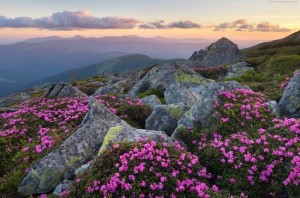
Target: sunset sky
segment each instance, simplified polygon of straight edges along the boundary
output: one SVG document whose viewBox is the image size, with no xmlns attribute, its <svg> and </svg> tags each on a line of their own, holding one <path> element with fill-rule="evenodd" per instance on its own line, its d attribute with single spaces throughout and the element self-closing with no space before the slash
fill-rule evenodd
<svg viewBox="0 0 300 198">
<path fill-rule="evenodd" d="M 57 0 L 40 1 L 36 0 L 0 0 L 0 43 L 9 43 L 19 41 L 27 38 L 47 36 L 57 36 L 68 37 L 79 35 L 90 37 L 133 35 L 147 37 L 160 36 L 172 38 L 200 38 L 215 39 L 225 36 L 231 39 L 252 40 L 271 40 L 284 37 L 300 29 L 300 0 L 185 0 L 153 0 L 149 1 L 143 0 L 89 0 L 85 1 L 81 0 L 71 0 L 67 1 Z"/>
</svg>

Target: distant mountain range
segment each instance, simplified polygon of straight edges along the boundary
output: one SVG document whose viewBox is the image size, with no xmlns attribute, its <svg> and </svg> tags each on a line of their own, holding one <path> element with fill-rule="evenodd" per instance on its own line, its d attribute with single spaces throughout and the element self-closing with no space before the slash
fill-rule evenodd
<svg viewBox="0 0 300 198">
<path fill-rule="evenodd" d="M 51 82 L 50 79 L 59 79 L 59 76 L 68 76 L 70 72 L 80 71 L 76 76 L 80 77 L 83 72 L 78 69 L 89 65 L 97 64 L 123 56 L 133 54 L 143 54 L 155 59 L 139 61 L 137 63 L 142 66 L 147 65 L 142 63 L 156 63 L 161 59 L 187 58 L 195 51 L 203 48 L 209 45 L 213 41 L 199 38 L 183 39 L 172 39 L 161 37 L 143 38 L 145 37 L 131 36 L 124 36 L 106 37 L 98 38 L 77 36 L 66 38 L 55 36 L 28 39 L 22 42 L 8 45 L 0 45 L 0 97 L 32 85 L 37 82 Z M 133 59 L 130 64 L 135 64 Z M 123 68 L 130 66 L 125 64 Z M 249 45 L 245 41 L 244 45 Z"/>
<path fill-rule="evenodd" d="M 139 54 L 134 54 L 132 55 L 128 55 L 116 58 L 106 61 L 94 64 L 84 67 L 76 69 L 68 70 L 64 72 L 57 75 L 47 77 L 31 83 L 32 86 L 37 85 L 53 83 L 63 81 L 67 82 L 72 81 L 85 79 L 94 76 L 98 75 L 102 73 L 121 73 L 127 71 L 140 69 L 157 64 L 160 64 L 166 62 L 172 62 L 176 61 L 178 62 L 186 60 L 184 59 L 173 59 L 169 60 L 157 59 L 153 59 L 147 56 Z"/>
<path fill-rule="evenodd" d="M 14 70 L 4 69 L 0 69 L 0 96 L 4 96 L 19 90 L 31 87 L 38 86 L 42 86 L 53 83 L 63 81 L 67 82 L 71 81 L 84 79 L 93 76 L 103 73 L 118 73 L 130 70 L 135 70 L 169 61 L 183 61 L 186 59 L 172 59 L 168 60 L 160 59 L 154 59 L 144 55 L 138 54 L 134 54 L 132 55 L 127 55 L 100 62 L 83 67 L 79 68 L 71 69 L 58 74 L 45 77 L 40 79 L 32 78 L 32 76 L 43 76 L 38 73 L 34 73 L 29 71 Z"/>
<path fill-rule="evenodd" d="M 50 76 L 54 76 L 66 71 L 109 60 L 122 56 L 132 54 L 143 54 L 160 59 L 186 58 L 195 50 L 206 46 L 211 42 L 203 39 L 169 39 L 161 37 L 146 38 L 135 36 L 104 37 L 100 38 L 86 38 L 81 36 L 77 36 L 69 38 L 64 38 L 56 36 L 51 37 L 33 38 L 18 43 L 7 45 L 0 45 L 0 97 L 30 85 L 40 79 L 43 79 Z"/>
</svg>

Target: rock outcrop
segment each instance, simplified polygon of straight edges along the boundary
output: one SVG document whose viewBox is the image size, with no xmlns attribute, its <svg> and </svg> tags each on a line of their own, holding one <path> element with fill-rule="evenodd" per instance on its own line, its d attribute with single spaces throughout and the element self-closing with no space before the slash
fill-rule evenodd
<svg viewBox="0 0 300 198">
<path fill-rule="evenodd" d="M 279 108 L 279 112 L 280 116 L 282 116 L 298 118 L 300 117 L 300 71 L 296 71 L 294 75 L 290 80 L 287 86 L 284 90 L 283 95 L 279 102 L 278 106 Z"/>
<path fill-rule="evenodd" d="M 14 94 L 12 94 L 8 96 L 1 98 L 0 99 L 0 107 L 3 108 L 7 108 L 16 104 L 21 103 L 32 98 L 32 94 L 34 93 L 34 89 L 27 89 Z"/>
<path fill-rule="evenodd" d="M 216 117 L 214 107 L 214 102 L 218 102 L 218 93 L 222 91 L 231 91 L 235 89 L 244 88 L 250 89 L 246 87 L 242 87 L 238 82 L 234 81 L 229 81 L 227 82 L 220 82 L 212 84 L 205 85 L 202 89 L 201 92 L 201 96 L 200 98 L 195 105 L 191 107 L 191 109 L 184 114 L 178 122 L 178 126 L 175 131 L 172 135 L 173 138 L 180 140 L 180 137 L 178 136 L 178 132 L 182 127 L 186 128 L 197 126 L 210 127 L 214 125 L 216 120 L 215 117 Z"/>
<path fill-rule="evenodd" d="M 226 64 L 229 64 L 237 62 L 242 61 L 246 58 L 245 57 L 242 52 L 238 49 L 238 46 L 226 38 L 222 38 L 217 41 L 209 46 L 205 49 L 200 50 L 193 53 L 189 60 L 195 62 L 194 66 L 203 67 L 209 67 L 218 66 Z"/>
<path fill-rule="evenodd" d="M 178 103 L 182 102 L 187 105 L 191 106 L 195 104 L 197 100 L 197 95 L 191 91 L 194 87 L 198 87 L 208 83 L 215 82 L 212 80 L 206 79 L 191 69 L 183 65 L 178 65 L 175 63 L 167 63 L 162 65 L 154 67 L 137 83 L 135 84 L 129 92 L 129 94 L 135 95 L 136 94 L 151 89 L 159 89 L 164 91 L 164 97 L 167 103 L 167 104 Z"/>
<path fill-rule="evenodd" d="M 74 87 L 68 83 L 61 82 L 57 84 L 54 84 L 50 87 L 48 91 L 43 97 L 50 97 L 48 98 L 55 97 L 60 97 L 58 98 L 67 97 L 72 97 L 85 96 L 87 95 L 78 89 L 79 88 Z"/>
<path fill-rule="evenodd" d="M 226 78 L 231 78 L 240 76 L 245 73 L 249 71 L 254 71 L 254 68 L 249 65 L 248 63 L 244 62 L 237 62 L 239 63 L 232 64 L 226 67 L 227 75 L 226 73 Z"/>
<path fill-rule="evenodd" d="M 178 103 L 180 104 L 160 105 L 156 106 L 154 110 L 151 115 L 147 118 L 145 125 L 146 129 L 163 131 L 168 135 L 170 136 L 177 126 L 177 123 L 184 114 L 185 112 L 189 110 L 189 106 L 182 104 L 184 103 Z"/>
<path fill-rule="evenodd" d="M 107 84 L 104 86 L 95 91 L 96 92 L 92 95 L 97 95 L 111 93 L 117 93 L 117 94 L 126 92 L 130 89 L 140 80 L 141 74 L 137 72 L 126 72 L 116 76 L 111 76 Z"/>
<path fill-rule="evenodd" d="M 99 103 L 94 97 L 89 97 L 89 105 L 90 109 L 83 121 L 80 128 L 59 146 L 32 167 L 28 174 L 23 180 L 19 186 L 18 190 L 22 195 L 27 196 L 34 194 L 45 193 L 53 191 L 56 186 L 64 179 L 72 179 L 74 176 L 74 172 L 78 167 L 87 162 L 97 155 L 97 153 L 103 142 L 109 128 L 116 126 L 121 126 L 127 129 L 132 129 L 132 127 L 108 110 L 104 105 Z"/>
<path fill-rule="evenodd" d="M 153 141 L 157 142 L 166 143 L 172 143 L 172 140 L 162 131 L 147 130 L 139 129 L 128 129 L 122 126 L 116 126 L 110 128 L 99 151 L 99 155 L 101 155 L 101 152 L 106 149 L 110 147 L 112 143 L 117 143 L 122 141 L 133 142 L 137 142 L 141 140 Z"/>
</svg>

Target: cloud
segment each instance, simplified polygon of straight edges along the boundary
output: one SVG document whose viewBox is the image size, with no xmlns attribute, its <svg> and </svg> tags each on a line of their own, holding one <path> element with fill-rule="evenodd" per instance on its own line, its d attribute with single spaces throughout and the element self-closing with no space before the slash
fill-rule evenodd
<svg viewBox="0 0 300 198">
<path fill-rule="evenodd" d="M 63 29 L 61 30 L 84 29 L 130 29 L 135 27 L 139 22 L 139 20 L 131 18 L 115 17 L 106 17 L 100 18 L 92 16 L 90 13 L 83 11 L 74 12 L 68 11 L 63 11 L 65 12 L 60 12 L 52 14 L 52 16 L 33 19 L 29 17 L 7 18 L 3 16 L 0 16 L 0 27 L 23 28 L 38 28 L 45 29 L 58 30 Z"/>
<path fill-rule="evenodd" d="M 199 24 L 193 22 L 189 20 L 185 21 L 180 21 L 172 22 L 168 24 L 164 24 L 164 21 L 162 20 L 154 22 L 153 22 L 141 24 L 139 26 L 140 29 L 170 29 L 175 28 L 184 29 L 197 28 L 201 28 L 203 27 Z"/>
<path fill-rule="evenodd" d="M 182 21 L 170 23 L 168 26 L 170 28 L 179 28 L 184 29 L 195 28 L 199 28 L 203 27 L 199 24 L 193 22 L 189 20 L 187 21 Z"/>
<path fill-rule="evenodd" d="M 147 22 L 141 23 L 139 19 L 120 17 L 103 17 L 101 18 L 93 16 L 88 12 L 84 11 L 70 12 L 72 11 L 65 11 L 61 12 L 54 13 L 50 16 L 46 17 L 36 18 L 24 17 L 8 18 L 4 16 L 0 16 L 0 28 L 34 28 L 54 30 L 95 29 L 131 29 L 135 28 L 144 29 L 171 29 L 175 28 L 184 29 L 189 29 L 193 28 L 198 29 L 203 28 L 202 25 L 193 22 L 189 20 L 183 21 L 174 21 L 169 23 L 165 23 L 164 20 L 160 20 L 152 22 Z M 204 27 L 210 29 L 212 28 L 215 31 L 224 31 L 230 29 L 237 31 L 249 31 L 272 32 L 285 32 L 290 31 L 290 29 L 282 28 L 278 25 L 274 25 L 269 22 L 261 22 L 257 24 L 249 23 L 247 19 L 241 19 L 234 21 L 221 23 L 217 25 L 211 25 Z"/>
<path fill-rule="evenodd" d="M 162 24 L 165 22 L 162 20 L 153 22 L 141 24 L 139 26 L 140 29 L 165 29 L 166 27 L 166 25 Z"/>
<path fill-rule="evenodd" d="M 270 32 L 287 32 L 291 30 L 287 28 L 280 28 L 280 26 L 278 25 L 273 25 L 269 22 L 261 22 L 257 24 L 252 24 L 247 21 L 247 19 L 240 19 L 232 22 L 219 23 L 221 24 L 214 26 L 209 26 L 214 28 L 214 31 L 224 31 L 229 29 L 233 29 L 236 31 L 251 31 Z"/>
<path fill-rule="evenodd" d="M 290 29 L 284 28 L 280 28 L 280 26 L 278 25 L 273 25 L 268 22 L 262 22 L 256 25 L 256 31 L 267 32 L 286 32 L 290 31 Z"/>
<path fill-rule="evenodd" d="M 216 26 L 215 27 L 214 31 L 220 31 L 228 29 L 233 29 L 242 30 L 246 28 L 246 29 L 251 28 L 252 28 L 252 25 L 248 23 L 247 19 L 240 19 L 232 22 L 228 22 L 222 23 Z"/>
</svg>

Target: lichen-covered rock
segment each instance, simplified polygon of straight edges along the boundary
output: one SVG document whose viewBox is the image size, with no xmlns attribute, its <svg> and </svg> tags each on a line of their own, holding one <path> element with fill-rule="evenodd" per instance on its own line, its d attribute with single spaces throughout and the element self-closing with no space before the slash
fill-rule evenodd
<svg viewBox="0 0 300 198">
<path fill-rule="evenodd" d="M 167 63 L 159 66 L 154 67 L 145 75 L 143 79 L 133 86 L 133 88 L 128 93 L 137 95 L 135 94 L 151 89 L 159 89 L 164 91 L 164 96 L 167 104 L 178 103 L 182 102 L 188 105 L 192 106 L 196 101 L 193 93 L 188 89 L 195 87 L 203 85 L 208 83 L 215 82 L 205 78 L 200 75 L 185 65 L 178 65 L 175 63 Z"/>
<path fill-rule="evenodd" d="M 201 93 L 200 98 L 194 106 L 184 114 L 178 122 L 178 126 L 175 131 L 172 135 L 172 137 L 179 140 L 180 138 L 178 135 L 178 130 L 183 127 L 193 127 L 201 125 L 202 126 L 206 127 L 210 127 L 215 124 L 216 118 L 215 120 L 216 114 L 215 116 L 214 102 L 218 102 L 218 93 L 222 91 L 231 91 L 235 89 L 244 88 L 249 89 L 249 88 L 241 86 L 238 82 L 234 81 L 230 81 L 226 82 L 220 82 L 206 85 L 201 89 Z"/>
<path fill-rule="evenodd" d="M 108 148 L 113 144 L 111 143 L 115 143 L 123 141 L 132 142 L 137 142 L 143 139 L 143 140 L 147 140 L 152 141 L 163 143 L 167 143 L 171 144 L 172 143 L 172 139 L 167 136 L 163 131 L 146 130 L 140 129 L 129 129 L 122 126 L 117 126 L 110 128 L 100 149 L 98 154 L 101 155 L 101 152 Z"/>
<path fill-rule="evenodd" d="M 75 87 L 74 87 L 68 83 L 61 82 L 57 84 L 53 84 L 48 91 L 43 97 L 56 97 L 60 98 L 65 97 L 75 97 L 84 96 L 82 97 L 88 96 L 77 88 Z"/>
<path fill-rule="evenodd" d="M 171 84 L 164 92 L 164 97 L 167 104 L 181 103 L 181 102 L 191 107 L 192 106 L 197 103 L 197 96 L 198 94 L 194 92 L 194 93 L 189 89 L 181 84 L 177 83 L 175 84 Z"/>
<path fill-rule="evenodd" d="M 158 105 L 161 105 L 162 104 L 159 98 L 155 95 L 152 95 L 148 96 L 141 98 L 141 101 L 145 104 L 150 106 L 152 110 Z"/>
<path fill-rule="evenodd" d="M 198 68 L 199 67 L 211 67 L 216 66 L 233 63 L 237 62 L 242 61 L 246 58 L 245 57 L 242 52 L 238 49 L 238 46 L 226 38 L 222 38 L 217 41 L 206 48 L 193 53 L 189 60 L 194 62 L 197 63 Z"/>
<path fill-rule="evenodd" d="M 30 170 L 28 174 L 23 180 L 19 186 L 18 190 L 22 195 L 27 196 L 35 194 L 51 192 L 63 179 L 72 179 L 74 176 L 74 172 L 78 167 L 94 158 L 102 144 L 109 128 L 115 126 L 122 126 L 127 129 L 132 127 L 108 110 L 104 105 L 99 103 L 94 97 L 89 97 L 89 104 L 90 110 L 82 122 L 81 127 L 58 147 L 51 152 L 40 161 L 35 164 Z"/>
<path fill-rule="evenodd" d="M 300 117 L 300 71 L 296 71 L 294 75 L 290 80 L 287 86 L 284 90 L 283 95 L 279 102 L 278 107 L 279 105 L 279 110 L 280 116 L 282 116 L 298 118 Z"/>
<path fill-rule="evenodd" d="M 59 185 L 57 185 L 53 193 L 53 195 L 58 196 L 60 196 L 61 193 L 70 188 L 70 187 L 74 181 L 72 180 L 66 180 L 62 181 Z"/>
<path fill-rule="evenodd" d="M 225 77 L 227 78 L 231 78 L 240 76 L 245 73 L 249 71 L 254 71 L 254 68 L 249 65 L 248 63 L 244 62 L 237 62 L 239 63 L 232 64 L 227 67 L 226 68 L 227 73 Z"/>
<path fill-rule="evenodd" d="M 146 129 L 163 131 L 168 135 L 170 136 L 177 126 L 177 123 L 184 114 L 185 112 L 189 110 L 189 106 L 185 105 L 182 103 L 177 103 L 179 104 L 161 105 L 156 106 L 154 110 L 151 115 L 147 118 L 145 126 Z"/>
</svg>

